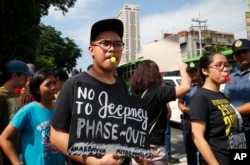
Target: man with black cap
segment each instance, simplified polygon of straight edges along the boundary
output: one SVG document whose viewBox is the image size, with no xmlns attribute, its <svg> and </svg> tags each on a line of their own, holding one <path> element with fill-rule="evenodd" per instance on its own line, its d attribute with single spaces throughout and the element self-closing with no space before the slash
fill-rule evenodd
<svg viewBox="0 0 250 165">
<path fill-rule="evenodd" d="M 230 79 L 225 86 L 224 92 L 227 97 L 229 98 L 231 103 L 235 106 L 242 116 L 243 118 L 244 129 L 245 131 L 247 143 L 247 147 L 250 148 L 250 41 L 247 39 L 237 39 L 232 45 L 232 49 L 234 58 L 238 63 L 240 67 L 240 70 L 238 70 L 230 75 Z"/>
<path fill-rule="evenodd" d="M 105 165 L 114 164 L 123 164 L 127 162 L 122 159 L 120 155 L 116 153 L 106 154 L 102 157 L 97 158 L 93 156 L 76 156 L 67 154 L 67 147 L 70 135 L 69 133 L 72 122 L 72 112 L 75 93 L 74 92 L 76 87 L 75 83 L 88 84 L 94 85 L 99 88 L 109 88 L 112 92 L 117 93 L 118 91 L 119 95 L 127 94 L 127 89 L 126 84 L 115 76 L 113 74 L 117 67 L 121 59 L 124 43 L 122 42 L 123 32 L 123 23 L 118 19 L 105 19 L 94 23 L 91 29 L 89 52 L 92 57 L 93 61 L 93 66 L 86 72 L 82 72 L 68 79 L 61 90 L 58 98 L 56 103 L 55 112 L 51 122 L 51 133 L 50 138 L 52 143 L 60 150 L 69 157 L 72 165 L 81 164 L 86 164 L 84 165 L 93 164 Z"/>
<path fill-rule="evenodd" d="M 187 72 L 190 78 L 191 84 L 191 89 L 186 95 L 179 99 L 178 100 L 178 108 L 182 111 L 181 124 L 183 132 L 183 140 L 185 148 L 185 150 L 187 158 L 187 164 L 190 165 L 196 165 L 198 164 L 197 159 L 198 161 L 197 150 L 197 149 L 192 139 L 192 135 L 190 117 L 190 106 L 191 98 L 193 95 L 197 90 L 198 70 L 197 64 L 196 64 L 192 62 L 188 64 Z"/>
</svg>

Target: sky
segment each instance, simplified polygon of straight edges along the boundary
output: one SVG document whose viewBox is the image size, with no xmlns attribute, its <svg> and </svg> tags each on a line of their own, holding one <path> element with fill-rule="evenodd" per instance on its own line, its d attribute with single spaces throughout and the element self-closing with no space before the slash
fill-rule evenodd
<svg viewBox="0 0 250 165">
<path fill-rule="evenodd" d="M 149 0 L 77 0 L 74 7 L 69 9 L 67 13 L 63 15 L 61 11 L 57 10 L 53 7 L 50 8 L 48 16 L 43 17 L 41 21 L 43 24 L 53 26 L 58 31 L 62 33 L 63 38 L 68 37 L 74 41 L 82 51 L 82 57 L 78 59 L 76 69 L 86 70 L 87 66 L 92 63 L 91 57 L 88 53 L 90 30 L 93 23 L 102 19 L 111 18 L 116 16 L 124 4 L 131 4 L 138 5 L 140 9 L 141 45 L 142 47 L 147 44 L 163 38 L 163 33 L 177 33 L 183 30 L 189 30 L 191 26 L 198 26 L 197 22 L 192 22 L 192 19 L 199 19 L 206 22 L 207 29 L 222 32 L 234 33 L 235 39 L 242 38 L 247 38 L 245 18 L 245 12 L 250 10 L 247 1 L 249 0 L 153 0 L 155 1 Z"/>
</svg>

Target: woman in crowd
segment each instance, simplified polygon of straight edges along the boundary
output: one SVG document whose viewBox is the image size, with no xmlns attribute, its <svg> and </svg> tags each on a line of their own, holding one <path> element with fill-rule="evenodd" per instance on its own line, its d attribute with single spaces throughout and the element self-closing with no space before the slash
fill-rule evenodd
<svg viewBox="0 0 250 165">
<path fill-rule="evenodd" d="M 229 153 L 229 149 L 241 149 L 246 148 L 245 137 L 244 133 L 241 132 L 242 125 L 242 121 L 241 117 L 235 108 L 230 104 L 228 100 L 223 93 L 220 92 L 220 85 L 226 82 L 229 76 L 230 66 L 225 56 L 219 53 L 212 53 L 212 54 L 201 57 L 199 67 L 198 90 L 193 96 L 190 105 L 191 113 L 190 117 L 192 130 L 193 140 L 199 151 L 201 155 L 200 165 L 210 164 L 217 165 L 230 165 Z"/>
<path fill-rule="evenodd" d="M 130 80 L 131 90 L 131 94 L 142 98 L 146 100 L 148 108 L 148 118 L 150 137 L 150 147 L 152 152 L 158 155 L 152 159 L 152 165 L 159 165 L 159 164 L 163 165 L 167 164 L 167 157 L 165 147 L 165 131 L 166 127 L 167 117 L 166 103 L 174 100 L 178 97 L 182 96 L 190 90 L 190 84 L 188 75 L 186 71 L 187 65 L 182 62 L 178 63 L 181 77 L 181 82 L 180 86 L 162 86 L 162 78 L 158 66 L 154 61 L 150 60 L 145 60 L 140 63 L 134 72 Z"/>
<path fill-rule="evenodd" d="M 10 123 L 5 129 L 1 135 L 0 141 L 2 149 L 13 164 L 38 165 L 65 165 L 65 158 L 63 154 L 58 151 L 50 142 L 50 121 L 52 117 L 53 113 L 53 105 L 54 95 L 57 91 L 56 84 L 56 80 L 54 75 L 51 71 L 47 70 L 39 70 L 33 77 L 30 82 L 30 91 L 33 96 L 35 101 L 28 104 L 21 108 L 18 112 L 13 118 Z M 18 135 L 20 132 L 21 138 L 21 148 L 22 154 L 20 158 L 15 147 L 12 142 L 12 138 Z"/>
</svg>

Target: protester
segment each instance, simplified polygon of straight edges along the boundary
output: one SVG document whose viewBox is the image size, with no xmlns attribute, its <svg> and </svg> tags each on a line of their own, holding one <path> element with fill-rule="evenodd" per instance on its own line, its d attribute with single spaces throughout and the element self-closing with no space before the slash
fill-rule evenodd
<svg viewBox="0 0 250 165">
<path fill-rule="evenodd" d="M 30 82 L 30 89 L 31 93 L 34 97 L 35 101 L 28 104 L 21 108 L 13 118 L 1 135 L 0 142 L 3 150 L 6 155 L 10 160 L 12 164 L 43 165 L 65 165 L 65 156 L 56 148 L 50 143 L 50 121 L 52 117 L 53 113 L 53 105 L 54 95 L 57 90 L 56 87 L 56 81 L 53 72 L 46 70 L 39 70 L 33 77 Z M 13 143 L 11 139 L 19 134 L 20 132 L 21 138 L 21 148 L 22 154 L 21 159 L 19 156 Z"/>
<path fill-rule="evenodd" d="M 176 163 L 180 163 L 179 159 L 172 157 L 171 146 L 171 121 L 170 121 L 172 114 L 172 110 L 168 102 L 166 105 L 167 117 L 166 115 L 167 120 L 166 124 L 165 137 L 165 148 L 167 153 L 168 163 L 172 163 L 172 164 Z M 163 78 L 162 80 L 162 84 L 163 86 L 168 85 L 164 82 Z M 160 72 L 161 76 L 162 77 L 164 76 L 164 72 Z"/>
<path fill-rule="evenodd" d="M 34 101 L 34 99 L 30 92 L 29 87 L 30 80 L 32 79 L 32 76 L 28 76 L 28 79 L 26 83 L 25 87 L 22 88 L 21 89 L 20 92 L 19 96 L 20 94 L 21 104 L 22 106 L 27 104 L 31 102 L 32 101 Z M 35 67 L 34 64 L 28 63 L 27 65 L 29 69 L 29 71 L 33 73 L 34 75 L 35 71 Z M 15 88 L 17 89 L 15 89 L 16 91 L 21 88 Z"/>
<path fill-rule="evenodd" d="M 17 111 L 18 111 L 21 106 L 21 102 L 19 97 L 15 91 L 15 88 L 23 88 L 27 82 L 28 76 L 32 76 L 34 74 L 29 71 L 27 64 L 20 60 L 12 60 L 5 64 L 5 65 L 0 75 L 1 86 L 0 89 L 0 135 L 2 132 L 8 124 L 9 122 Z M 2 157 L 4 165 L 7 165 L 11 164 L 4 154 L 3 153 Z"/>
<path fill-rule="evenodd" d="M 58 96 L 62 87 L 67 79 L 69 78 L 68 73 L 62 68 L 58 68 L 54 70 L 54 72 L 56 79 L 57 90 L 58 90 L 56 94 L 55 95 L 56 100 Z"/>
<path fill-rule="evenodd" d="M 90 165 L 88 164 L 99 165 L 124 164 L 129 164 L 129 160 L 121 158 L 120 153 L 108 153 L 103 156 L 98 157 L 92 156 L 85 156 L 69 155 L 67 151 L 67 147 L 69 142 L 70 136 L 70 127 L 72 127 L 72 106 L 74 102 L 76 83 L 86 84 L 90 84 L 95 86 L 98 88 L 103 88 L 108 89 L 112 92 L 118 95 L 127 95 L 127 88 L 125 83 L 113 75 L 114 71 L 117 67 L 121 59 L 123 49 L 124 45 L 122 41 L 123 33 L 123 25 L 121 21 L 117 19 L 105 19 L 97 22 L 92 26 L 91 30 L 89 52 L 92 57 L 93 61 L 93 66 L 86 72 L 82 72 L 72 77 L 66 81 L 62 89 L 61 88 L 60 96 L 56 102 L 55 113 L 52 120 L 51 135 L 51 142 L 57 147 L 66 155 L 71 159 L 71 165 L 81 164 Z M 137 161 L 145 162 L 146 163 L 151 160 L 142 158 Z"/>
<path fill-rule="evenodd" d="M 72 75 L 70 76 L 72 76 L 76 75 L 80 73 L 77 69 L 75 69 L 72 71 Z"/>
<path fill-rule="evenodd" d="M 220 85 L 226 82 L 228 78 L 230 69 L 231 69 L 225 56 L 219 53 L 211 53 L 213 54 L 202 56 L 200 59 L 199 68 L 198 89 L 192 98 L 190 105 L 190 113 L 191 125 L 193 140 L 202 157 L 200 159 L 200 165 L 213 164 L 230 165 L 230 155 L 229 153 L 230 149 L 246 149 L 245 135 L 242 131 L 242 119 L 240 115 L 236 109 L 232 106 L 224 94 L 220 90 Z"/>
<path fill-rule="evenodd" d="M 193 95 L 197 90 L 198 71 L 198 67 L 193 63 L 192 62 L 188 64 L 187 72 L 190 78 L 191 84 L 191 89 L 186 95 L 179 99 L 178 100 L 178 107 L 182 112 L 181 122 L 181 126 L 183 133 L 183 141 L 184 143 L 187 160 L 187 164 L 190 165 L 197 165 L 198 156 L 197 155 L 197 149 L 192 139 L 191 125 L 190 118 L 190 106 L 191 98 Z"/>
<path fill-rule="evenodd" d="M 167 114 L 167 120 L 166 124 L 165 137 L 165 146 L 167 154 L 168 162 L 169 163 L 173 164 L 178 163 L 180 163 L 179 159 L 175 158 L 172 156 L 171 147 L 171 123 L 170 119 L 172 114 L 172 110 L 169 104 L 169 103 L 166 104 Z"/>
<path fill-rule="evenodd" d="M 234 59 L 239 63 L 240 69 L 231 74 L 230 77 L 231 80 L 226 83 L 224 90 L 224 94 L 228 97 L 231 103 L 235 106 L 242 116 L 243 117 L 244 129 L 247 141 L 247 145 L 249 149 L 250 147 L 250 41 L 247 39 L 237 39 L 232 45 L 233 55 Z"/>
<path fill-rule="evenodd" d="M 159 71 L 158 65 L 154 61 L 150 60 L 145 60 L 139 63 L 130 80 L 131 94 L 143 98 L 147 103 L 147 108 L 149 128 L 150 138 L 150 145 L 151 151 L 157 153 L 158 156 L 152 159 L 152 165 L 160 164 L 162 165 L 167 164 L 167 157 L 165 147 L 165 134 L 167 118 L 166 104 L 171 101 L 175 100 L 177 98 L 182 96 L 190 90 L 190 84 L 188 76 L 186 69 L 187 65 L 183 62 L 178 62 L 181 78 L 181 82 L 180 86 L 172 87 L 174 86 L 162 86 L 162 78 Z"/>
</svg>

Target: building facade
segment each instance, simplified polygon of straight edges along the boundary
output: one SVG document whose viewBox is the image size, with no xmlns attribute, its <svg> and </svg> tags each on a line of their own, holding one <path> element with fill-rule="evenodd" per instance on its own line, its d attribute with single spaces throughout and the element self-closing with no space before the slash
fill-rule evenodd
<svg viewBox="0 0 250 165">
<path fill-rule="evenodd" d="M 191 30 L 189 31 L 182 31 L 178 32 L 180 48 L 181 50 L 182 59 L 192 58 L 193 57 L 200 56 L 200 49 L 204 50 L 206 48 L 212 47 L 213 45 L 217 45 L 226 46 L 229 48 L 230 48 L 235 38 L 234 39 L 234 34 L 232 33 L 219 32 L 211 30 L 202 30 L 201 33 L 201 40 L 199 38 L 199 31 Z M 200 40 L 201 41 L 201 45 L 200 42 Z"/>
<path fill-rule="evenodd" d="M 120 64 L 125 63 L 136 59 L 136 56 L 139 51 L 140 51 L 141 47 L 140 28 L 140 11 L 139 6 L 130 4 L 124 4 L 120 11 L 116 17 L 122 21 L 124 25 L 124 32 L 123 41 L 125 44 L 125 46 L 123 50 L 123 54 Z"/>
<path fill-rule="evenodd" d="M 245 12 L 246 20 L 246 26 L 247 34 L 247 38 L 250 39 L 250 0 L 248 0 L 248 9 L 249 7 L 248 11 Z"/>
</svg>

